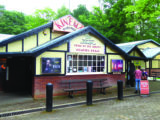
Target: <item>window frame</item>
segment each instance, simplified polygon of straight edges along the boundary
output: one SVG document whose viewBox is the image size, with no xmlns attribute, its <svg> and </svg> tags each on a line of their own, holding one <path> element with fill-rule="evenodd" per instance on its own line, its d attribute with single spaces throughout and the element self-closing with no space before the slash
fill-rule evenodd
<svg viewBox="0 0 160 120">
<path fill-rule="evenodd" d="M 106 74 L 106 55 L 104 54 L 83 54 L 71 53 L 67 53 L 66 56 L 66 75 L 85 75 L 89 74 L 87 75 L 96 74 Z M 95 57 L 96 55 L 96 66 L 95 66 L 93 66 L 93 62 L 94 62 L 93 57 L 93 56 Z M 96 68 L 96 73 L 92 71 L 91 70 L 93 70 L 93 68 L 94 67 Z M 87 56 L 87 66 L 86 64 L 84 65 L 86 59 L 85 56 Z M 81 69 L 79 68 L 82 67 L 82 72 L 77 72 Z M 69 65 L 71 61 L 71 70 L 70 68 L 69 70 Z M 86 72 L 84 72 L 84 67 L 87 67 L 86 70 Z M 79 62 L 83 62 L 82 63 L 79 67 Z M 67 56 L 71 56 L 71 59 L 72 60 L 69 60 L 70 58 Z M 100 65 L 98 66 L 97 64 L 99 61 Z M 90 67 L 92 67 L 90 70 L 88 70 L 89 68 Z M 76 56 L 78 58 L 73 58 Z M 81 58 L 79 60 L 79 57 L 83 57 Z M 74 62 L 76 61 L 77 63 L 75 64 Z M 89 62 L 91 62 L 91 63 L 89 66 Z M 68 72 L 70 70 L 73 72 Z M 99 73 L 97 70 L 98 69 L 99 69 Z M 92 59 L 90 59 L 89 58 L 90 55 L 90 58 L 92 58 Z M 72 71 L 74 70 L 75 72 Z M 74 68 L 75 66 L 75 70 Z M 90 72 L 87 71 L 90 71 Z"/>
</svg>

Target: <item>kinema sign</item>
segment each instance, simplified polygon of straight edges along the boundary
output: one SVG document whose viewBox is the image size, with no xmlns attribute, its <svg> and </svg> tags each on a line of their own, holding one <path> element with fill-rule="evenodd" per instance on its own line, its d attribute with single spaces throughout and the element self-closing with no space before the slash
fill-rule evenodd
<svg viewBox="0 0 160 120">
<path fill-rule="evenodd" d="M 84 25 L 79 22 L 74 18 L 70 15 L 66 15 L 68 16 L 65 16 L 55 21 L 54 22 L 53 27 L 53 31 L 58 31 L 71 32 L 75 31 L 84 27 Z"/>
</svg>

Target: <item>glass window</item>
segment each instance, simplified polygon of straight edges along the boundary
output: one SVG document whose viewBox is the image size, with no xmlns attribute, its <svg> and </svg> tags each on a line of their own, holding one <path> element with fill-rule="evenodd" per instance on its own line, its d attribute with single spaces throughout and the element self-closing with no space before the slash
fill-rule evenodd
<svg viewBox="0 0 160 120">
<path fill-rule="evenodd" d="M 88 58 L 88 60 L 92 60 L 92 56 L 89 55 Z"/>
<path fill-rule="evenodd" d="M 81 55 L 79 55 L 79 60 L 83 60 L 83 56 Z"/>
<path fill-rule="evenodd" d="M 77 55 L 73 55 L 73 60 L 77 60 Z"/>
<path fill-rule="evenodd" d="M 105 62 L 105 56 L 101 55 L 76 55 L 72 54 L 74 55 L 67 55 L 67 73 L 81 73 L 85 72 L 86 74 L 86 72 L 90 73 L 95 72 L 104 72 Z"/>
</svg>

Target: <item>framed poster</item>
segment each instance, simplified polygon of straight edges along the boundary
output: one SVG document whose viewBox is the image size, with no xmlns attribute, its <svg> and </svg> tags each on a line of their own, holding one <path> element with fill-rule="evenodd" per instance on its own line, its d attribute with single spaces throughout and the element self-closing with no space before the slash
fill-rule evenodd
<svg viewBox="0 0 160 120">
<path fill-rule="evenodd" d="M 61 73 L 61 58 L 42 58 L 42 74 L 59 73 Z"/>
<path fill-rule="evenodd" d="M 112 59 L 112 72 L 123 72 L 123 60 L 118 60 L 114 59 L 113 61 Z"/>
</svg>

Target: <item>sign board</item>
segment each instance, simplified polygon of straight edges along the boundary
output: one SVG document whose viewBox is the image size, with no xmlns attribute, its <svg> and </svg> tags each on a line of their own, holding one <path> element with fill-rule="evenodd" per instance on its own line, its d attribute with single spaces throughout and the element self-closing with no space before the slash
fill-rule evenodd
<svg viewBox="0 0 160 120">
<path fill-rule="evenodd" d="M 103 42 L 102 42 L 98 39 L 88 34 L 82 36 L 80 36 L 76 38 L 70 42 L 70 52 L 86 53 L 97 53 L 104 54 L 105 49 L 104 44 Z"/>
<path fill-rule="evenodd" d="M 42 72 L 43 74 L 56 73 L 61 73 L 61 58 L 42 58 Z"/>
<path fill-rule="evenodd" d="M 57 20 L 53 21 L 53 31 L 59 31 L 68 32 L 72 32 L 85 27 L 84 26 L 84 25 L 79 22 L 73 17 L 70 15 L 66 15 L 68 16 L 65 16 Z"/>
<path fill-rule="evenodd" d="M 141 91 L 141 95 L 149 95 L 149 84 L 148 80 L 141 80 L 140 83 Z"/>
<path fill-rule="evenodd" d="M 141 61 L 139 60 L 134 60 L 134 65 L 136 66 L 140 66 L 141 65 Z"/>
</svg>

